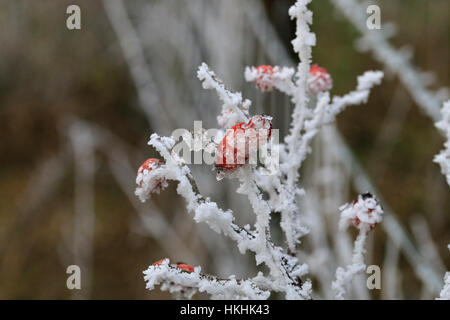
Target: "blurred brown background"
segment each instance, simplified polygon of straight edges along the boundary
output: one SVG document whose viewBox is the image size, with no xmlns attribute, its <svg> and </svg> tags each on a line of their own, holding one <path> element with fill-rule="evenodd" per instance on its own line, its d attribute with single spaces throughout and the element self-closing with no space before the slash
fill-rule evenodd
<svg viewBox="0 0 450 320">
<path fill-rule="evenodd" d="M 175 226 L 181 240 L 194 254 L 194 261 L 186 261 L 212 272 L 235 273 L 234 265 L 242 265 L 241 274 L 245 275 L 253 258 L 241 255 L 231 245 L 229 250 L 235 257 L 220 271 L 209 265 L 213 254 L 198 234 L 198 228 L 186 214 L 183 201 L 177 197 L 172 186 L 155 199 L 151 207 L 132 205 L 126 191 L 133 192 L 134 182 L 121 157 L 126 154 L 134 171 L 147 156 L 155 155 L 145 143 L 154 129 L 140 106 L 141 102 L 116 32 L 101 1 L 0 0 L 0 299 L 65 299 L 78 296 L 66 288 L 66 266 L 79 263 L 88 266 L 89 283 L 82 282 L 89 290 L 78 295 L 84 298 L 105 299 L 170 298 L 166 293 L 146 291 L 141 272 L 154 261 L 171 254 L 175 260 L 187 259 L 183 254 L 167 253 L 160 241 L 171 243 L 171 237 L 157 239 L 143 227 L 142 214 L 158 210 Z M 278 118 L 278 126 L 284 134 L 287 127 L 286 113 L 278 110 L 290 103 L 278 93 L 261 95 L 243 80 L 244 66 L 268 63 L 283 65 L 287 61 L 270 61 L 255 39 L 239 1 L 232 1 L 235 8 L 224 12 L 219 1 L 213 1 L 211 12 L 203 1 L 142 1 L 126 1 L 127 14 L 142 38 L 146 59 L 153 76 L 153 90 L 159 94 L 159 104 L 169 112 L 170 126 L 165 134 L 179 127 L 192 128 L 191 119 L 184 119 L 176 110 L 181 107 L 195 119 L 209 117 L 204 126 L 214 126 L 214 118 L 220 104 L 212 92 L 203 91 L 195 73 L 199 63 L 204 60 L 232 87 L 253 100 L 253 104 Z M 417 216 L 425 218 L 439 254 L 448 269 L 450 258 L 447 246 L 450 241 L 450 190 L 432 157 L 442 148 L 443 141 L 430 119 L 423 115 L 396 78 L 387 75 L 382 85 L 374 90 L 367 105 L 351 107 L 338 117 L 338 128 L 375 184 L 409 233 L 412 219 Z M 396 22 L 398 33 L 391 41 L 397 46 L 409 45 L 413 50 L 413 64 L 436 75 L 436 86 L 450 86 L 449 67 L 449 29 L 450 6 L 447 0 L 378 1 L 382 11 L 382 21 Z M 342 94 L 355 87 L 355 77 L 368 69 L 382 68 L 370 55 L 356 51 L 353 45 L 358 33 L 327 0 L 315 0 L 310 6 L 314 12 L 313 30 L 319 40 L 313 52 L 314 60 L 329 70 L 334 80 L 333 94 Z M 290 58 L 297 59 L 290 46 L 295 26 L 286 13 L 293 1 L 268 1 L 261 2 L 271 24 Z M 420 285 L 409 264 L 400 256 L 399 268 L 405 298 L 420 298 Z M 66 27 L 66 6 L 77 3 L 82 9 L 82 30 L 69 32 Z M 102 141 L 92 149 L 84 144 L 82 132 L 93 132 L 82 127 L 71 131 L 81 120 L 103 132 L 94 136 Z M 184 8 L 190 6 L 203 19 L 203 29 L 190 23 Z M 181 37 L 164 40 L 164 30 L 171 21 L 178 21 L 171 31 Z M 238 206 L 229 199 L 235 195 L 216 191 L 223 196 L 217 200 L 225 206 Z M 375 249 L 374 262 L 381 262 L 384 253 L 381 246 Z M 159 10 L 160 22 L 156 20 L 144 10 Z M 117 183 L 121 172 L 126 172 L 122 177 L 129 185 Z M 223 20 L 216 22 L 210 15 L 220 13 Z M 234 37 L 239 37 L 243 47 L 233 44 Z M 107 140 L 102 134 L 106 131 L 115 136 Z M 381 232 L 377 236 L 382 242 L 385 236 Z M 180 98 L 173 101 L 174 91 Z M 83 216 L 84 209 L 92 214 Z M 87 230 L 80 224 L 89 223 Z M 210 237 L 222 238 L 211 232 Z"/>
</svg>

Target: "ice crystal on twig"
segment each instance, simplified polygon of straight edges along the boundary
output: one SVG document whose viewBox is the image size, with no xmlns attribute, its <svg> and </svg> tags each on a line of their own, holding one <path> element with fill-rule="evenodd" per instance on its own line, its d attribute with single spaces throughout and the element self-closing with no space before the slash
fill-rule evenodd
<svg viewBox="0 0 450 320">
<path fill-rule="evenodd" d="M 365 270 L 366 266 L 364 262 L 365 244 L 367 238 L 368 232 L 372 230 L 376 225 L 382 221 L 383 210 L 375 197 L 369 193 L 365 193 L 358 196 L 359 198 L 352 203 L 343 205 L 340 209 L 341 213 L 340 223 L 339 221 L 340 228 L 345 229 L 350 225 L 352 225 L 358 229 L 359 233 L 355 241 L 353 250 L 352 263 L 345 268 L 338 267 L 336 271 L 336 280 L 332 283 L 332 287 L 335 292 L 335 299 L 344 299 L 344 295 L 346 292 L 346 288 L 351 282 L 354 277 Z"/>
</svg>

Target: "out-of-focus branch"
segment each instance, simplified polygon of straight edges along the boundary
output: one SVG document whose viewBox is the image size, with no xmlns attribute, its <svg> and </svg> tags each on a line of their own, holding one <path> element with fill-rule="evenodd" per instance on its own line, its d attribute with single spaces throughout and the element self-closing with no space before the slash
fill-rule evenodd
<svg viewBox="0 0 450 320">
<path fill-rule="evenodd" d="M 94 188 L 95 158 L 95 154 L 96 140 L 92 132 L 80 122 L 72 121 L 67 132 L 73 148 L 75 169 L 74 176 L 74 203 L 72 245 L 73 263 L 79 266 L 83 271 L 83 290 L 75 290 L 73 297 L 89 298 L 92 285 L 92 262 L 95 219 L 95 206 L 94 202 L 95 196 Z"/>
<path fill-rule="evenodd" d="M 153 129 L 161 132 L 166 132 L 170 122 L 167 111 L 163 107 L 157 92 L 156 85 L 145 58 L 144 51 L 141 45 L 140 40 L 128 16 L 122 0 L 104 0 L 103 3 L 108 17 L 116 33 L 134 82 L 137 90 L 139 100 L 141 107 Z"/>
<path fill-rule="evenodd" d="M 386 70 L 395 74 L 414 100 L 424 113 L 430 117 L 433 121 L 438 121 L 441 117 L 439 110 L 442 102 L 447 94 L 447 88 L 443 88 L 436 93 L 427 88 L 428 84 L 423 73 L 410 63 L 409 57 L 399 50 L 393 47 L 387 39 L 387 35 L 381 31 L 375 31 L 367 29 L 366 22 L 365 7 L 359 1 L 351 0 L 331 0 L 335 6 L 362 35 L 362 37 L 359 42 L 359 47 L 372 53 L 374 58 L 380 63 L 385 66 Z"/>
</svg>

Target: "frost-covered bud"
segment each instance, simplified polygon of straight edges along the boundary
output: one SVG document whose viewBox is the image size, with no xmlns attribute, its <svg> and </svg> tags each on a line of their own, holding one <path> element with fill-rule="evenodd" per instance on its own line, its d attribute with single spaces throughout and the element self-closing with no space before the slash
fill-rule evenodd
<svg viewBox="0 0 450 320">
<path fill-rule="evenodd" d="M 347 228 L 350 224 L 354 226 L 359 229 L 372 230 L 376 225 L 382 221 L 383 210 L 377 199 L 371 193 L 367 192 L 359 195 L 357 200 L 352 203 L 345 204 L 338 209 L 341 211 L 341 217 L 339 223 L 340 228 L 343 229 Z"/>
<path fill-rule="evenodd" d="M 272 127 L 271 117 L 266 115 L 255 115 L 246 123 L 242 122 L 235 125 L 230 129 L 229 129 L 219 145 L 217 153 L 216 166 L 219 172 L 224 170 L 230 172 L 248 163 L 249 158 L 253 151 L 257 149 L 269 140 L 271 135 Z"/>
<path fill-rule="evenodd" d="M 261 65 L 259 66 L 254 68 L 253 71 L 255 72 L 254 81 L 256 85 L 260 90 L 264 92 L 271 91 L 273 90 L 272 78 L 274 71 L 272 66 L 268 65 Z"/>
<path fill-rule="evenodd" d="M 168 184 L 166 180 L 157 169 L 159 169 L 164 163 L 162 160 L 154 158 L 148 158 L 139 168 L 137 173 L 136 182 L 137 186 L 135 193 L 140 199 L 143 202 L 148 199 L 151 193 L 158 193 L 165 188 Z"/>
<path fill-rule="evenodd" d="M 254 82 L 258 88 L 262 91 L 271 91 L 275 88 L 291 96 L 294 89 L 295 91 L 295 86 L 292 81 L 293 76 L 295 72 L 294 68 L 274 66 L 262 65 L 257 67 L 246 67 L 245 72 L 245 79 L 250 82 Z"/>
<path fill-rule="evenodd" d="M 310 68 L 309 75 L 307 81 L 309 92 L 314 95 L 316 95 L 321 92 L 329 91 L 332 87 L 332 79 L 327 70 L 315 64 Z"/>
<path fill-rule="evenodd" d="M 176 266 L 176 268 L 181 270 L 184 271 L 188 272 L 192 272 L 194 271 L 194 267 L 193 266 L 182 262 L 178 262 Z"/>
</svg>

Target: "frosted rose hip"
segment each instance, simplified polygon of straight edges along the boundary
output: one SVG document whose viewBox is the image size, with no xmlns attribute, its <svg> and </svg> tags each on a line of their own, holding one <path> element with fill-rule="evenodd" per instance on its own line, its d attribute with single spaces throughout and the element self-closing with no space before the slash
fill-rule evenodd
<svg viewBox="0 0 450 320">
<path fill-rule="evenodd" d="M 351 203 L 345 205 L 340 208 L 341 212 L 341 218 L 339 223 L 341 228 L 345 228 L 349 225 L 352 225 L 358 229 L 362 229 L 373 230 L 377 224 L 382 221 L 383 210 L 377 199 L 371 193 L 367 192 L 359 195 L 358 199 Z"/>
<path fill-rule="evenodd" d="M 157 169 L 161 168 L 165 164 L 162 160 L 154 158 L 149 158 L 140 166 L 137 172 L 136 183 L 138 186 L 135 192 L 136 196 L 137 194 L 141 200 L 141 201 L 145 201 L 149 197 L 151 193 L 158 193 L 165 188 L 168 184 L 166 180 Z"/>
<path fill-rule="evenodd" d="M 168 258 L 165 258 L 161 259 L 153 263 L 152 266 L 159 266 Z"/>
<path fill-rule="evenodd" d="M 180 262 L 179 264 L 178 262 L 176 268 L 183 270 L 183 271 L 192 272 L 194 271 L 194 267 L 191 265 L 184 263 Z"/>
<path fill-rule="evenodd" d="M 332 87 L 332 79 L 327 70 L 315 64 L 310 69 L 308 78 L 307 82 L 309 90 L 311 94 L 316 95 L 321 92 L 329 91 Z"/>
<path fill-rule="evenodd" d="M 219 145 L 216 161 L 216 166 L 220 169 L 229 170 L 233 170 L 242 166 L 248 162 L 250 155 L 254 148 L 258 148 L 261 143 L 258 139 L 264 139 L 264 143 L 268 141 L 271 135 L 272 127 L 271 117 L 264 115 L 255 115 L 246 123 L 242 122 L 235 125 L 230 129 L 228 131 Z"/>
<path fill-rule="evenodd" d="M 273 90 L 272 77 L 272 76 L 274 72 L 273 67 L 269 65 L 261 65 L 255 68 L 257 75 L 254 81 L 256 85 L 260 90 L 264 92 Z"/>
</svg>

